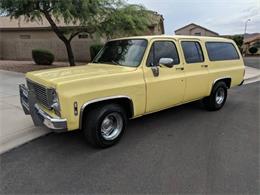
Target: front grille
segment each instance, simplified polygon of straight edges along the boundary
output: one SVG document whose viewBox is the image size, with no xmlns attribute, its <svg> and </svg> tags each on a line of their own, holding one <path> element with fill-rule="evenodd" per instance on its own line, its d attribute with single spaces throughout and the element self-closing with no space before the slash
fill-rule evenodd
<svg viewBox="0 0 260 195">
<path fill-rule="evenodd" d="M 51 90 L 37 83 L 33 82 L 29 80 L 27 80 L 27 84 L 30 91 L 32 91 L 35 96 L 35 97 L 37 101 L 38 102 L 49 109 L 51 109 Z"/>
</svg>

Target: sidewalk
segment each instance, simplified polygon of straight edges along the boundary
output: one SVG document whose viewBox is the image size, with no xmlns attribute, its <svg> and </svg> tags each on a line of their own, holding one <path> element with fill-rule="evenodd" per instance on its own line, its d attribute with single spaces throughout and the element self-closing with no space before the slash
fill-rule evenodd
<svg viewBox="0 0 260 195">
<path fill-rule="evenodd" d="M 255 82 L 260 81 L 260 69 L 252 68 L 253 67 L 248 67 L 246 66 L 245 82 L 244 84 L 247 84 Z"/>
<path fill-rule="evenodd" d="M 30 116 L 26 116 L 23 111 L 20 105 L 18 90 L 18 84 L 25 83 L 24 74 L 0 70 L 0 154 L 34 139 L 44 135 L 50 132 L 49 130 L 43 127 L 36 127 L 34 126 Z M 254 68 L 246 67 L 245 84 L 255 82 L 260 80 L 260 70 Z"/>
</svg>

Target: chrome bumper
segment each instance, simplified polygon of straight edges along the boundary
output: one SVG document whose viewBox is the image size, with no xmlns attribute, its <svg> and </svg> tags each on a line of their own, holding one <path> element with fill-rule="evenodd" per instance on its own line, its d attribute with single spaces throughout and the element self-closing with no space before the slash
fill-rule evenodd
<svg viewBox="0 0 260 195">
<path fill-rule="evenodd" d="M 55 132 L 63 132 L 67 131 L 67 120 L 56 117 L 55 118 L 49 115 L 44 111 L 40 108 L 36 101 L 35 95 L 23 84 L 21 84 L 20 86 L 19 84 L 20 97 L 20 101 L 25 114 L 27 115 L 31 115 L 33 121 L 35 125 L 36 126 L 40 126 L 44 125 Z"/>
</svg>

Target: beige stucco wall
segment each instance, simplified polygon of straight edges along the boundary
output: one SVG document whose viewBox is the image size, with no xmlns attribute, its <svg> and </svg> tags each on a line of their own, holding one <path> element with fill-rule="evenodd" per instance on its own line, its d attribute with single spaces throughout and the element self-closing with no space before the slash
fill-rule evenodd
<svg viewBox="0 0 260 195">
<path fill-rule="evenodd" d="M 56 34 L 51 31 L 43 31 L 0 31 L 0 60 L 32 60 L 32 53 L 31 55 L 32 50 L 37 48 L 42 49 L 47 49 L 51 51 L 55 56 L 55 61 L 67 61 L 67 55 L 66 48 L 63 42 L 57 38 Z M 73 40 L 71 44 L 72 45 L 75 61 L 81 62 L 85 62 L 90 61 L 90 49 L 89 51 L 90 46 L 98 42 L 96 38 L 79 39 L 77 35 Z M 146 34 L 162 34 L 162 27 L 158 25 L 154 27 L 153 32 L 145 33 Z M 30 36 L 30 39 L 23 39 L 19 36 L 22 36 Z"/>
<path fill-rule="evenodd" d="M 213 33 L 202 28 L 198 27 L 195 28 L 190 31 L 192 35 L 196 35 L 196 33 L 201 33 L 201 36 L 215 36 L 217 35 Z"/>
<path fill-rule="evenodd" d="M 201 33 L 201 36 L 217 36 L 217 35 L 203 28 L 193 25 L 190 25 L 185 28 L 179 30 L 174 33 L 177 35 L 196 35 L 196 33 Z"/>
<path fill-rule="evenodd" d="M 45 18 L 42 23 L 34 21 L 35 22 L 27 22 L 21 18 L 19 19 L 11 19 L 7 17 L 0 16 L 0 59 L 7 60 L 30 60 L 32 59 L 31 55 L 32 49 L 38 48 L 43 49 L 47 49 L 53 52 L 57 61 L 67 61 L 67 54 L 65 46 L 62 41 L 60 41 L 56 34 L 51 31 L 49 24 Z M 73 51 L 76 61 L 90 61 L 90 53 L 89 49 L 91 45 L 99 42 L 97 37 L 84 39 L 79 39 L 78 36 L 73 39 L 72 44 Z M 144 34 L 154 34 L 158 35 L 164 33 L 163 16 L 155 12 L 151 11 L 150 13 L 152 18 L 151 28 L 148 32 L 144 32 Z M 67 26 L 62 21 L 59 24 L 59 26 Z M 26 37 L 21 38 L 21 35 L 30 36 L 27 40 Z M 106 42 L 104 38 L 102 42 Z"/>
<path fill-rule="evenodd" d="M 43 49 L 47 49 L 53 52 L 55 56 L 55 60 L 60 61 L 67 61 L 67 54 L 65 46 L 62 41 L 60 41 L 54 33 L 50 31 L 10 31 L 8 32 L 0 32 L 0 56 L 2 60 L 32 60 L 31 55 L 32 49 L 38 48 Z M 89 47 L 96 42 L 95 40 L 90 38 L 84 39 L 80 39 L 76 36 L 72 42 L 72 46 L 74 53 L 76 61 L 90 61 L 90 56 Z M 30 35 L 30 39 L 22 39 L 20 36 L 23 35 Z"/>
</svg>

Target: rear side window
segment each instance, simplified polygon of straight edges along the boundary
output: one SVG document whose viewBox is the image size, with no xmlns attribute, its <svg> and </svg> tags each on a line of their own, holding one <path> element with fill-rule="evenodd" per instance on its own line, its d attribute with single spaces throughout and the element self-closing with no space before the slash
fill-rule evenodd
<svg viewBox="0 0 260 195">
<path fill-rule="evenodd" d="M 230 60 L 234 60 L 239 59 L 239 55 L 236 49 L 232 43 L 218 42 L 208 42 L 207 41 L 206 46 L 210 61 L 219 61 Z"/>
<path fill-rule="evenodd" d="M 159 60 L 162 58 L 171 58 L 174 60 L 174 64 L 179 64 L 180 62 L 178 54 L 177 49 L 174 43 L 170 41 L 158 41 L 154 42 L 149 55 L 147 62 L 147 66 L 155 66 L 159 64 Z"/>
<path fill-rule="evenodd" d="M 186 62 L 189 63 L 196 63 L 203 62 L 204 60 L 204 58 L 201 47 L 199 42 L 191 41 L 182 41 L 181 43 L 183 50 Z"/>
</svg>

